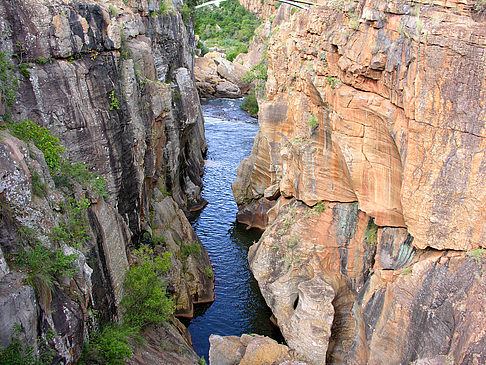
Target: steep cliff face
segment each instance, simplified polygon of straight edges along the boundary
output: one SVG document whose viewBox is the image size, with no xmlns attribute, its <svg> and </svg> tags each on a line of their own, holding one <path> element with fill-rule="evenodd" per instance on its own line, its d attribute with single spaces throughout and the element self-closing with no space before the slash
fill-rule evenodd
<svg viewBox="0 0 486 365">
<path fill-rule="evenodd" d="M 161 2 L 130 1 L 108 3 L 34 0 L 20 2 L 0 1 L 1 49 L 12 55 L 13 71 L 20 81 L 15 101 L 11 108 L 3 103 L 2 109 L 9 109 L 12 123 L 28 119 L 48 128 L 66 149 L 63 159 L 86 164 L 88 170 L 105 179 L 107 193 L 105 197 L 77 180 L 67 188 L 55 184 L 42 152 L 31 143 L 26 144 L 4 131 L 0 139 L 1 164 L 2 234 L 1 247 L 2 287 L 8 284 L 9 290 L 2 293 L 2 320 L 0 335 L 2 348 L 10 343 L 14 324 L 21 325 L 29 343 L 52 330 L 55 334 L 54 345 L 59 361 L 73 361 L 79 357 L 86 331 L 93 319 L 94 311 L 102 321 L 116 319 L 123 292 L 123 280 L 132 258 L 128 249 L 146 243 L 159 244 L 157 250 L 172 252 L 171 291 L 175 294 L 177 314 L 191 316 L 194 303 L 213 300 L 213 280 L 206 273 L 210 263 L 207 254 L 195 235 L 184 213 L 201 208 L 205 203 L 200 194 L 203 157 L 206 149 L 203 121 L 192 73 L 194 40 L 190 20 L 185 24 L 180 12 L 182 2 L 167 3 L 167 11 Z M 24 241 L 20 231 L 27 229 L 46 247 L 58 249 L 52 231 L 66 219 L 66 201 L 87 202 L 82 214 L 86 224 L 85 236 L 80 247 L 61 246 L 64 252 L 77 255 L 75 276 L 69 281 L 56 283 L 47 307 L 35 297 L 32 288 L 23 284 L 21 274 L 3 259 L 16 253 L 19 242 Z M 197 248 L 189 256 L 181 254 L 187 243 Z M 195 353 L 191 354 L 185 361 L 193 364 Z M 44 191 L 40 194 L 34 192 L 40 183 Z"/>
<path fill-rule="evenodd" d="M 486 73 L 486 32 L 484 10 L 479 3 L 419 3 L 368 1 L 364 2 L 319 2 L 322 6 L 291 15 L 283 4 L 267 23 L 279 21 L 279 28 L 273 26 L 265 43 L 268 66 L 267 94 L 260 100 L 259 131 L 250 157 L 241 164 L 233 188 L 243 222 L 267 228 L 261 240 L 251 248 L 249 256 L 251 267 L 289 345 L 316 363 L 406 363 L 422 358 L 448 359 L 456 363 L 483 362 L 486 345 L 478 308 L 484 306 L 484 261 L 485 207 L 484 168 Z M 280 21 L 284 13 L 289 14 L 285 22 Z"/>
</svg>

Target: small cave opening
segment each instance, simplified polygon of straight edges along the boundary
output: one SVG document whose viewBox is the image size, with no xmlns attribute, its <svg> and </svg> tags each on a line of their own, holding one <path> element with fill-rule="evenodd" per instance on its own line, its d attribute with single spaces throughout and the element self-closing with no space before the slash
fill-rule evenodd
<svg viewBox="0 0 486 365">
<path fill-rule="evenodd" d="M 294 301 L 293 305 L 293 309 L 296 310 L 299 302 L 299 296 L 297 295 L 296 299 Z"/>
</svg>

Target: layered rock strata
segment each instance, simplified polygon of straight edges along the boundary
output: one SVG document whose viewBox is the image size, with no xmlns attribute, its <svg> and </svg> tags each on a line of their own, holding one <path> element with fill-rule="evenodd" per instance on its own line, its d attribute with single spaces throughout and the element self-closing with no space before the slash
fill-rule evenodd
<svg viewBox="0 0 486 365">
<path fill-rule="evenodd" d="M 249 259 L 251 268 L 289 346 L 316 364 L 335 363 L 405 364 L 416 360 L 464 363 L 485 362 L 486 341 L 478 308 L 484 307 L 484 234 L 486 221 L 482 212 L 486 201 L 483 175 L 486 81 L 486 33 L 484 9 L 474 3 L 431 4 L 375 1 L 339 3 L 324 2 L 308 11 L 292 12 L 277 28 L 270 22 L 278 17 L 267 18 L 270 37 L 266 39 L 268 74 L 265 99 L 260 98 L 259 131 L 250 157 L 240 165 L 233 189 L 243 222 L 266 230 L 260 241 L 250 248 Z"/>
<path fill-rule="evenodd" d="M 152 244 L 156 250 L 173 252 L 169 289 L 175 297 L 177 314 L 192 316 L 193 303 L 211 301 L 213 297 L 213 279 L 206 274 L 211 266 L 206 252 L 195 235 L 184 213 L 199 209 L 206 203 L 200 195 L 203 155 L 206 150 L 203 121 L 197 91 L 192 77 L 194 40 L 190 20 L 184 21 L 179 10 L 183 4 L 176 1 L 170 4 L 172 11 L 160 12 L 160 2 L 74 2 L 33 0 L 21 2 L 0 1 L 1 49 L 5 52 L 2 56 L 14 63 L 13 74 L 20 80 L 14 104 L 2 103 L 2 110 L 12 123 L 26 119 L 32 120 L 58 137 L 66 150 L 62 159 L 86 164 L 88 170 L 105 179 L 107 193 L 105 197 L 83 183 L 71 181 L 69 188 L 56 185 L 42 153 L 32 142 L 28 144 L 3 131 L 0 140 L 1 172 L 0 176 L 1 226 L 0 285 L 10 289 L 1 291 L 2 318 L 0 328 L 1 348 L 9 346 L 15 325 L 22 326 L 22 342 L 37 346 L 36 339 L 44 339 L 55 352 L 55 362 L 73 363 L 79 358 L 86 335 L 96 322 L 103 323 L 118 318 L 125 274 L 132 260 L 130 250 L 144 243 Z M 66 219 L 66 201 L 85 202 L 88 208 L 81 213 L 85 230 L 82 243 L 78 247 L 61 246 L 64 253 L 77 255 L 73 278 L 58 278 L 51 290 L 46 290 L 36 299 L 33 289 L 23 281 L 25 275 L 12 265 L 11 257 L 17 252 L 24 232 L 28 232 L 45 247 L 56 250 L 59 244 L 53 237 L 53 229 Z M 154 339 L 164 333 L 174 341 L 183 339 L 174 335 L 176 328 L 155 328 L 151 334 Z M 186 361 L 180 353 L 178 363 L 194 363 L 198 358 L 189 346 L 181 342 L 178 346 L 187 347 Z M 197 253 L 182 258 L 180 252 L 188 241 Z M 159 351 L 160 342 L 155 343 L 143 351 Z M 35 191 L 41 185 L 42 192 Z M 177 348 L 165 352 L 177 352 Z"/>
</svg>

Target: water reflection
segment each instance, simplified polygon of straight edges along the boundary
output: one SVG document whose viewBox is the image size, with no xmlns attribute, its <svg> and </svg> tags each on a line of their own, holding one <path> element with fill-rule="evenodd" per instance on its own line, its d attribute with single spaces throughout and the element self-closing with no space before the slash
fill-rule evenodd
<svg viewBox="0 0 486 365">
<path fill-rule="evenodd" d="M 211 305 L 200 306 L 196 309 L 197 317 L 190 322 L 189 328 L 195 349 L 199 356 L 203 356 L 208 360 L 209 334 L 230 335 L 239 336 L 244 333 L 255 333 L 269 336 L 281 340 L 280 332 L 268 321 L 271 314 L 261 295 L 256 281 L 251 274 L 247 260 L 248 249 L 260 236 L 260 232 L 246 229 L 235 221 L 237 210 L 231 190 L 231 183 L 235 179 L 237 168 L 242 159 L 249 155 L 258 128 L 257 121 L 249 116 L 239 108 L 241 100 L 218 99 L 203 103 L 203 110 L 208 148 L 207 161 L 203 178 L 204 187 L 203 196 L 209 203 L 205 209 L 192 219 L 192 225 L 205 246 L 211 259 L 215 276 L 215 302 Z"/>
</svg>

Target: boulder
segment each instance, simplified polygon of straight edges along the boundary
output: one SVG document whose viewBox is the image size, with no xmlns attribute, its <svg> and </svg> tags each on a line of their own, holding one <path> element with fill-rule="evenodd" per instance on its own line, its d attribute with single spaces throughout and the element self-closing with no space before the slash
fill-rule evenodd
<svg viewBox="0 0 486 365">
<path fill-rule="evenodd" d="M 236 62 L 232 62 L 226 59 L 223 54 L 216 52 L 211 52 L 201 57 L 195 58 L 195 67 L 194 71 L 197 88 L 201 97 L 210 97 L 237 98 L 242 96 L 248 92 L 252 84 L 243 80 L 249 70 L 248 68 Z"/>
<path fill-rule="evenodd" d="M 279 344 L 274 340 L 264 336 L 243 334 L 241 337 L 212 335 L 210 337 L 210 343 L 209 360 L 211 365 L 269 365 L 278 364 L 295 365 L 299 364 L 306 365 L 306 362 L 299 362 L 295 360 L 290 350 L 287 346 Z"/>
</svg>

